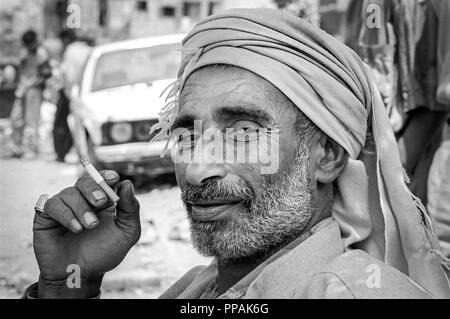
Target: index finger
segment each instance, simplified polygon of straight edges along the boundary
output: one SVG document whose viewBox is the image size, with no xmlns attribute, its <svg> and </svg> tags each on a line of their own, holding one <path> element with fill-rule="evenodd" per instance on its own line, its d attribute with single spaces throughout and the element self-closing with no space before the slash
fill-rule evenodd
<svg viewBox="0 0 450 319">
<path fill-rule="evenodd" d="M 100 186 L 87 174 L 86 174 L 79 178 L 76 183 L 75 186 L 81 193 L 86 200 L 94 207 L 98 208 L 103 207 L 110 202 L 106 194 Z M 113 187 L 118 183 L 120 178 L 117 172 L 110 170 L 105 170 L 100 172 L 100 174 L 108 185 Z"/>
</svg>

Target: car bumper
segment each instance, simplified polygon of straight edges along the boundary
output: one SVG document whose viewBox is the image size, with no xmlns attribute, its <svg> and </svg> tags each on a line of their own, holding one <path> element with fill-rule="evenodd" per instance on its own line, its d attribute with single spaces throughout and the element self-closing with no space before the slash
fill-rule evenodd
<svg viewBox="0 0 450 319">
<path fill-rule="evenodd" d="M 101 162 L 106 169 L 113 169 L 123 174 L 128 175 L 142 174 L 149 175 L 155 175 L 174 172 L 174 164 L 169 155 L 163 158 L 159 157 L 165 147 L 166 141 L 160 142 L 150 142 L 130 143 L 107 146 L 100 146 L 96 147 L 95 151 L 98 162 Z"/>
</svg>

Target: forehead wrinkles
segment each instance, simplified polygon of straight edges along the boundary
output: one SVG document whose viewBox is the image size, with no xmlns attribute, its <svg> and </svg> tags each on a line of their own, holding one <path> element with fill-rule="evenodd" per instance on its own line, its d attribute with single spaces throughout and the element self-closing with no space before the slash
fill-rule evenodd
<svg viewBox="0 0 450 319">
<path fill-rule="evenodd" d="M 266 83 L 264 79 L 258 77 L 249 72 L 241 71 L 246 72 L 245 76 L 234 74 L 240 71 L 231 71 L 225 70 L 226 74 L 221 74 L 216 76 L 203 70 L 193 74 L 187 81 L 180 96 L 180 110 L 186 104 L 204 102 L 210 100 L 227 102 L 232 104 L 226 106 L 231 106 L 237 104 L 241 101 L 245 101 L 252 102 L 259 105 L 266 110 L 274 99 L 275 91 L 270 83 Z"/>
<path fill-rule="evenodd" d="M 181 102 L 183 103 L 211 98 L 225 97 L 232 96 L 234 92 L 234 94 L 244 93 L 243 90 L 249 84 L 246 82 L 238 81 L 242 79 L 228 79 L 220 81 L 213 83 L 187 83 L 184 88 L 181 97 Z M 218 86 L 220 86 L 220 90 L 218 90 Z"/>
</svg>

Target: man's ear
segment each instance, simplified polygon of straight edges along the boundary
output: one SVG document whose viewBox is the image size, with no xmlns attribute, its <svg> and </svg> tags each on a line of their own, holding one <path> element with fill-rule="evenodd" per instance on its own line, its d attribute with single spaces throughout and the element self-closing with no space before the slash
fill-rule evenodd
<svg viewBox="0 0 450 319">
<path fill-rule="evenodd" d="M 347 161 L 348 155 L 344 149 L 337 143 L 326 135 L 326 134 L 321 133 L 312 145 L 312 155 L 314 174 L 313 173 L 314 178 L 317 183 L 327 184 L 331 183 L 338 178 L 345 166 Z"/>
</svg>

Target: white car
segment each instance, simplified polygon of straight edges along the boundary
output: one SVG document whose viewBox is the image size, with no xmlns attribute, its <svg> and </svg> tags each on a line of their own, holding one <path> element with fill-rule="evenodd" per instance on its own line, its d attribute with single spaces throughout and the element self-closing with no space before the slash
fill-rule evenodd
<svg viewBox="0 0 450 319">
<path fill-rule="evenodd" d="M 123 41 L 94 47 L 86 61 L 79 84 L 72 89 L 71 100 L 72 123 L 71 127 L 78 153 L 88 157 L 99 169 L 113 169 L 124 175 L 157 175 L 174 171 L 174 164 L 170 157 L 162 158 L 160 156 L 166 142 L 150 142 L 150 127 L 158 121 L 158 114 L 165 103 L 165 96 L 160 96 L 164 89 L 175 80 L 177 70 L 181 57 L 181 42 L 183 35 L 165 36 Z"/>
</svg>

